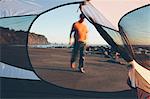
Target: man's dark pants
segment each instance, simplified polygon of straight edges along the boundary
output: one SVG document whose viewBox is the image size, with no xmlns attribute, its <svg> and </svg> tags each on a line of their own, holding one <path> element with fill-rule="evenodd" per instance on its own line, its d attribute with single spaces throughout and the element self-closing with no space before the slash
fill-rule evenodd
<svg viewBox="0 0 150 99">
<path fill-rule="evenodd" d="M 76 61 L 78 57 L 78 53 L 80 52 L 79 64 L 78 68 L 82 68 L 84 66 L 85 54 L 85 50 L 86 44 L 84 42 L 78 41 L 76 42 L 75 42 L 73 47 L 71 60 L 71 64 L 76 62 Z"/>
</svg>

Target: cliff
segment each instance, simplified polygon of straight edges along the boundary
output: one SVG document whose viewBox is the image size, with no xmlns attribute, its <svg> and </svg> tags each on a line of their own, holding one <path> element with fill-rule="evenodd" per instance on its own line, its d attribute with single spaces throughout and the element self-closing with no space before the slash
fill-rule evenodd
<svg viewBox="0 0 150 99">
<path fill-rule="evenodd" d="M 31 45 L 35 45 L 44 44 L 48 44 L 47 38 L 45 36 L 33 33 L 29 33 L 28 38 L 28 44 Z"/>
<path fill-rule="evenodd" d="M 6 28 L 0 27 L 0 44 L 11 44 L 22 45 L 26 45 L 26 41 L 28 36 L 28 43 L 29 45 L 44 44 L 48 44 L 47 38 L 45 36 L 34 33 L 30 33 L 23 31 L 19 30 L 21 31 L 10 30 L 9 28 Z"/>
</svg>

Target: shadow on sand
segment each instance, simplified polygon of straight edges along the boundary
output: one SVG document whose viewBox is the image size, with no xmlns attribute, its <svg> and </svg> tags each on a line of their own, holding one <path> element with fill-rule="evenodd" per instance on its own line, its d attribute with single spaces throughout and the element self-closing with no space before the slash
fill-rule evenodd
<svg viewBox="0 0 150 99">
<path fill-rule="evenodd" d="M 49 70 L 58 71 L 71 72 L 78 72 L 80 71 L 76 70 L 65 68 L 60 68 L 48 67 L 49 68 L 42 67 L 44 68 L 40 67 L 34 67 L 34 69 Z"/>
<path fill-rule="evenodd" d="M 116 64 L 125 65 L 125 63 L 122 63 L 122 64 L 118 61 L 111 59 L 107 60 L 101 60 L 98 62 L 104 62 Z"/>
</svg>

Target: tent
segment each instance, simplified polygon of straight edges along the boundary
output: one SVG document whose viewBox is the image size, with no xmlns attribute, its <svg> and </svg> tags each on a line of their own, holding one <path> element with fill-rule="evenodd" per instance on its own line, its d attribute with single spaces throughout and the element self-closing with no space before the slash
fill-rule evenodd
<svg viewBox="0 0 150 99">
<path fill-rule="evenodd" d="M 149 61 L 149 50 L 150 45 L 149 36 L 150 30 L 148 27 L 150 22 L 149 18 L 150 14 L 150 7 L 149 0 L 118 0 L 114 1 L 108 0 L 86 0 L 88 1 L 80 0 L 23 0 L 0 0 L 0 35 L 6 35 L 2 32 L 6 32 L 11 29 L 17 31 L 20 38 L 15 38 L 14 41 L 10 41 L 4 42 L 4 40 L 1 40 L 0 45 L 1 45 L 0 76 L 3 77 L 17 78 L 26 79 L 30 79 L 41 80 L 34 72 L 29 59 L 27 49 L 27 45 L 28 33 L 34 21 L 41 15 L 47 12 L 60 7 L 69 5 L 74 4 L 81 4 L 80 9 L 89 21 L 95 26 L 97 30 L 100 34 L 107 42 L 109 44 L 121 53 L 122 57 L 134 67 L 129 70 L 129 77 L 131 81 L 131 85 L 134 87 L 138 87 L 147 92 L 150 93 L 150 78 L 149 63 L 145 62 L 144 64 L 142 61 Z M 18 49 L 16 49 L 12 46 L 22 46 Z M 9 58 L 15 56 L 15 58 Z M 21 33 L 25 30 L 26 32 Z M 136 33 L 137 35 L 133 34 Z"/>
<path fill-rule="evenodd" d="M 117 52 L 120 52 L 121 56 L 128 62 L 133 66 L 129 71 L 129 77 L 131 82 L 131 86 L 140 88 L 149 93 L 150 89 L 150 82 L 149 74 L 150 76 L 149 66 L 149 62 L 150 58 L 149 54 L 145 52 L 142 54 L 139 50 L 140 47 L 143 50 L 149 50 L 150 41 L 147 39 L 150 31 L 148 27 L 150 24 L 149 20 L 150 14 L 150 6 L 148 1 L 129 1 L 125 0 L 121 1 L 115 1 L 118 3 L 115 3 L 111 4 L 109 0 L 105 0 L 107 1 L 103 1 L 103 3 L 99 3 L 95 1 L 88 2 L 84 5 L 81 7 L 82 11 L 86 16 L 89 21 L 95 26 L 97 30 L 101 35 L 107 42 L 109 44 L 115 48 Z M 119 5 L 122 5 L 119 9 L 118 8 Z M 115 13 L 113 12 L 118 11 Z M 118 39 L 121 38 L 123 39 Z"/>
</svg>

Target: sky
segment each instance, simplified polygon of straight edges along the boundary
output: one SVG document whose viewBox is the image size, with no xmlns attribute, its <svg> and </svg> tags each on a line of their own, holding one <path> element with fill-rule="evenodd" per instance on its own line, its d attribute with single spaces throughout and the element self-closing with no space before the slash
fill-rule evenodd
<svg viewBox="0 0 150 99">
<path fill-rule="evenodd" d="M 79 5 L 75 4 L 77 5 L 70 5 L 58 8 L 54 10 L 48 12 L 40 16 L 33 24 L 30 31 L 39 34 L 45 35 L 48 39 L 49 42 L 54 43 L 63 43 L 68 44 L 69 42 L 69 36 L 71 29 L 73 23 L 79 19 L 80 10 L 78 10 Z M 89 27 L 88 40 L 88 44 L 107 44 L 99 34 L 96 30 L 94 26 L 86 20 L 84 21 L 86 22 L 88 29 Z"/>
</svg>

